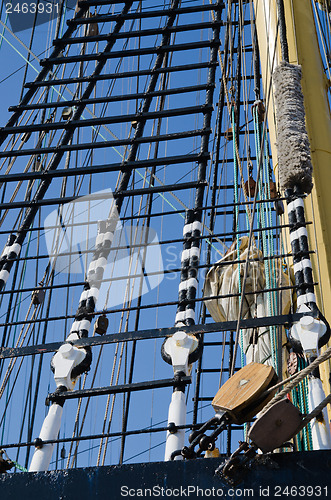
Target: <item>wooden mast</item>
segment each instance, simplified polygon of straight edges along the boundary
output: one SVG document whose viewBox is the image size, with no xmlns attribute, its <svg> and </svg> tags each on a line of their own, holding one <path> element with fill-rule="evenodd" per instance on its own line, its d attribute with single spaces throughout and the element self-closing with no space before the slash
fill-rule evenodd
<svg viewBox="0 0 331 500">
<path fill-rule="evenodd" d="M 313 167 L 314 187 L 312 193 L 305 201 L 305 208 L 307 219 L 315 222 L 307 227 L 311 250 L 317 248 L 317 252 L 311 256 L 315 280 L 320 283 L 315 292 L 319 308 L 324 314 L 329 323 L 331 323 L 331 310 L 328 306 L 331 302 L 331 196 L 330 192 L 331 180 L 331 116 L 327 90 L 330 84 L 324 73 L 315 24 L 311 0 L 285 0 L 284 4 L 289 52 L 289 63 L 298 64 L 302 66 L 302 86 L 306 115 L 306 125 L 311 147 L 311 152 Z M 272 61 L 274 60 L 273 70 L 277 65 L 280 59 L 279 39 L 275 49 L 275 36 L 277 32 L 277 12 L 275 0 L 254 0 L 256 23 L 260 52 L 264 90 L 264 95 L 267 96 L 271 81 Z M 268 122 L 273 162 L 277 179 L 276 125 L 274 117 L 275 113 L 271 88 L 271 96 L 268 112 Z M 325 392 L 330 394 L 330 360 L 321 365 L 320 370 Z"/>
</svg>

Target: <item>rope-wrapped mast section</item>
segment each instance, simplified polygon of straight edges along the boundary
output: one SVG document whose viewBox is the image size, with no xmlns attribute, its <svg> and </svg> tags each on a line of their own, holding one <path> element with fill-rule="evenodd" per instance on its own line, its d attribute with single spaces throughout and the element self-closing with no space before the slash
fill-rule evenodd
<svg viewBox="0 0 331 500">
<path fill-rule="evenodd" d="M 295 281 L 297 292 L 297 305 L 298 311 L 308 313 L 298 323 L 293 325 L 290 335 L 290 339 L 293 349 L 298 352 L 303 352 L 309 363 L 313 362 L 319 354 L 319 350 L 328 340 L 330 336 L 330 327 L 318 308 L 314 291 L 314 285 L 305 216 L 303 198 L 311 192 L 313 185 L 312 176 L 313 172 L 309 139 L 306 129 L 304 99 L 301 87 L 301 67 L 289 63 L 286 29 L 283 0 L 277 0 L 280 39 L 282 52 L 282 61 L 273 72 L 273 79 L 276 110 L 277 132 L 277 149 L 280 186 L 286 196 L 289 223 L 290 227 L 290 237 L 294 266 Z M 327 414 L 324 409 L 323 417 L 312 422 L 312 437 L 314 449 L 331 448 L 331 437 L 327 419 Z M 318 369 L 312 373 L 308 383 L 308 403 L 310 412 L 323 401 L 325 397 Z"/>
</svg>

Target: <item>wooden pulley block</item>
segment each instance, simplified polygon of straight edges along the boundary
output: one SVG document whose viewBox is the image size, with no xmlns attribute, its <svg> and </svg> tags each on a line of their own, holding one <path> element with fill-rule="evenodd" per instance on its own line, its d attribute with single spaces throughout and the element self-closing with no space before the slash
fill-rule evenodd
<svg viewBox="0 0 331 500">
<path fill-rule="evenodd" d="M 69 120 L 72 116 L 73 112 L 73 108 L 69 106 L 65 107 L 64 106 L 62 113 L 62 119 L 67 120 Z"/>
<path fill-rule="evenodd" d="M 98 25 L 97 23 L 94 23 L 90 24 L 88 29 L 87 36 L 97 36 L 99 34 Z"/>
<path fill-rule="evenodd" d="M 249 431 L 248 436 L 253 443 L 265 453 L 280 447 L 286 442 L 293 438 L 302 420 L 302 415 L 299 410 L 299 409 L 294 406 L 289 399 L 285 399 L 276 403 L 260 417 L 258 418 Z"/>
<path fill-rule="evenodd" d="M 34 162 L 33 167 L 33 171 L 39 171 L 41 166 L 41 155 L 37 155 Z"/>
<path fill-rule="evenodd" d="M 229 128 L 225 131 L 224 135 L 226 139 L 226 140 L 231 141 L 233 138 L 233 131 L 231 127 Z"/>
<path fill-rule="evenodd" d="M 264 392 L 277 382 L 277 376 L 273 368 L 270 366 L 253 362 L 247 365 L 232 376 L 218 391 L 212 402 L 212 406 L 216 412 L 225 412 L 230 416 L 233 423 L 241 424 L 252 419 L 273 396 L 273 391 L 265 396 Z"/>
<path fill-rule="evenodd" d="M 250 176 L 248 180 L 245 183 L 245 187 L 247 194 L 250 198 L 254 198 L 255 194 L 256 186 L 256 181 Z"/>
<path fill-rule="evenodd" d="M 234 120 L 236 123 L 238 116 L 238 114 L 236 102 L 233 98 L 231 101 L 231 109 L 233 109 L 234 116 Z"/>
<path fill-rule="evenodd" d="M 284 210 L 284 206 L 282 201 L 280 200 L 275 200 L 274 202 L 274 206 L 276 213 L 278 216 L 282 216 L 283 215 L 285 211 Z"/>
<path fill-rule="evenodd" d="M 90 22 L 92 23 L 88 25 L 87 36 L 96 36 L 99 34 L 98 23 L 96 23 Z M 93 18 L 94 16 L 91 12 L 88 17 Z"/>
<path fill-rule="evenodd" d="M 44 289 L 39 287 L 40 288 L 35 289 L 32 293 L 31 299 L 33 304 L 37 306 L 43 303 L 45 296 L 45 291 Z"/>
<path fill-rule="evenodd" d="M 255 108 L 257 111 L 258 123 L 262 123 L 264 121 L 265 113 L 265 107 L 262 101 L 260 100 L 256 100 L 252 107 L 252 113 L 254 117 L 255 115 Z"/>
<path fill-rule="evenodd" d="M 274 181 L 270 181 L 269 185 L 270 191 L 270 198 L 273 199 L 277 198 L 278 195 L 276 185 Z"/>
<path fill-rule="evenodd" d="M 95 325 L 95 332 L 100 335 L 102 335 L 106 334 L 109 322 L 107 317 L 105 316 L 107 315 L 101 314 L 97 319 Z"/>
</svg>

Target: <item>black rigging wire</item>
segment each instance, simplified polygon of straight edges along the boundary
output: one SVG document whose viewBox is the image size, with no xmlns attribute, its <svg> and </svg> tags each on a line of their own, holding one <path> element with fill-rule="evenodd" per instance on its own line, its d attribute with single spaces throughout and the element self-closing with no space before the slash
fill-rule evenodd
<svg viewBox="0 0 331 500">
<path fill-rule="evenodd" d="M 210 243 L 207 247 L 206 264 L 207 270 L 209 266 L 211 258 L 211 252 L 213 237 L 215 223 L 216 209 L 216 196 L 218 185 L 218 172 L 220 160 L 221 140 L 222 136 L 223 116 L 225 101 L 225 92 L 223 79 L 221 79 L 218 106 L 218 121 L 216 125 L 217 129 L 216 140 L 216 147 L 214 163 L 214 168 L 211 199 L 210 206 L 211 206 L 209 224 L 209 228 L 211 232 L 208 237 Z M 196 376 L 196 386 L 194 399 L 193 418 L 193 424 L 197 423 L 198 411 L 198 405 L 200 393 L 201 372 L 202 362 L 202 357 L 200 357 L 197 363 Z M 226 26 L 224 42 L 224 56 L 223 67 L 227 68 L 228 64 L 229 46 L 229 25 L 227 21 Z M 207 312 L 204 302 L 201 315 L 201 320 L 204 324 Z"/>
<path fill-rule="evenodd" d="M 281 46 L 282 60 L 288 63 L 289 61 L 288 45 L 287 38 L 286 24 L 285 15 L 284 4 L 283 0 L 277 0 L 277 6 L 279 25 L 279 37 Z"/>
<path fill-rule="evenodd" d="M 130 397 L 131 395 L 129 391 L 126 397 L 126 402 L 124 397 L 125 405 L 123 418 L 122 429 L 124 433 L 127 429 L 128 417 L 129 413 Z M 148 229 L 150 225 L 152 208 L 153 193 L 148 195 L 147 205 L 146 224 L 147 230 L 145 234 L 145 240 L 148 234 Z M 138 330 L 139 326 L 140 312 L 140 308 L 142 297 L 141 291 L 143 284 L 144 276 L 141 276 L 139 285 L 140 291 L 138 298 L 138 307 L 135 320 L 135 330 Z M 136 351 L 136 342 L 132 344 L 130 367 L 129 368 L 128 383 L 132 383 L 135 357 Z M 119 463 L 123 463 L 125 444 L 125 435 L 123 434 L 121 442 L 120 458 Z M 156 166 L 153 165 L 150 176 L 150 185 L 154 186 L 154 177 Z M 156 136 L 159 136 L 162 122 L 162 118 L 157 119 L 157 127 Z M 163 75 L 162 84 L 162 89 L 163 91 L 168 83 L 167 75 Z M 160 100 L 159 109 L 161 111 L 163 110 L 165 103 L 165 98 L 163 95 Z M 156 158 L 158 154 L 158 143 L 155 143 L 154 158 Z M 168 53 L 165 58 L 164 65 L 167 65 L 168 57 Z M 146 256 L 146 247 L 145 245 L 144 254 Z M 143 262 L 145 262 L 146 257 L 143 256 Z"/>
</svg>

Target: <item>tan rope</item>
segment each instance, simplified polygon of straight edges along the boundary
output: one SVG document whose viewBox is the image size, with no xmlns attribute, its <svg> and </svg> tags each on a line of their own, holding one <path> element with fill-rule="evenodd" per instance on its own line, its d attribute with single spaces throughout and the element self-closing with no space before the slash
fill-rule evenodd
<svg viewBox="0 0 331 500">
<path fill-rule="evenodd" d="M 262 415 L 271 407 L 277 402 L 284 398 L 290 390 L 291 390 L 295 387 L 309 374 L 323 362 L 331 357 L 331 347 L 330 347 L 322 354 L 308 366 L 302 370 L 294 377 L 286 380 L 270 389 L 272 390 L 280 385 L 286 384 L 286 387 L 276 395 L 274 397 L 261 411 L 260 415 Z M 287 382 L 290 380 L 289 384 Z M 328 403 L 326 401 L 325 405 Z"/>
<path fill-rule="evenodd" d="M 233 139 L 235 147 L 235 152 L 241 180 L 241 184 L 245 200 L 246 205 L 245 206 L 250 225 L 252 225 L 252 216 L 251 211 L 249 205 L 248 195 L 245 184 L 241 160 L 238 145 L 234 135 Z M 230 117 L 231 115 L 231 100 L 229 96 L 227 85 L 222 57 L 220 48 L 218 51 L 219 62 L 221 67 L 221 72 L 223 83 L 226 99 L 227 106 Z M 256 243 L 254 235 L 252 235 L 252 242 L 256 247 Z M 215 14 L 213 10 L 211 13 L 213 20 L 215 20 Z M 212 0 L 209 0 L 210 4 L 212 4 Z M 229 3 L 229 8 L 231 8 L 230 5 Z"/>
</svg>

